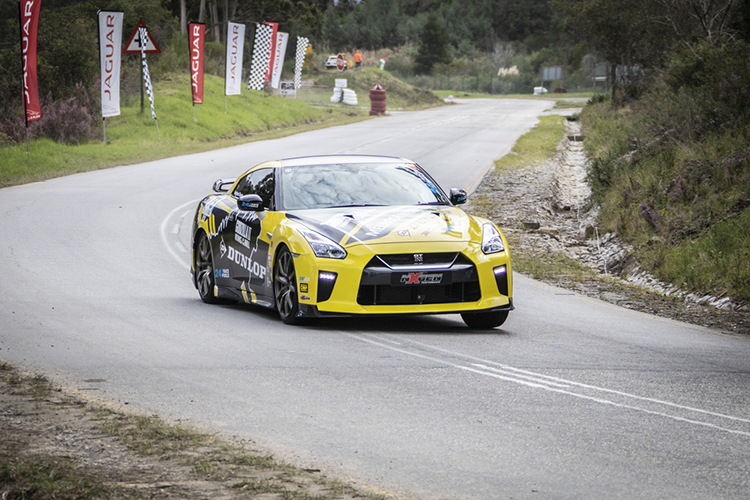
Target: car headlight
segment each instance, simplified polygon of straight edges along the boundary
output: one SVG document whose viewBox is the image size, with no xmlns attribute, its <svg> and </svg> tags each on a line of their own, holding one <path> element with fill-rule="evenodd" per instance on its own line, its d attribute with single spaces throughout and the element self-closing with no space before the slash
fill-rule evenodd
<svg viewBox="0 0 750 500">
<path fill-rule="evenodd" d="M 317 257 L 337 259 L 343 259 L 347 256 L 347 252 L 338 244 L 329 238 L 317 232 L 304 228 L 299 228 L 297 229 L 310 245 L 314 253 Z"/>
<path fill-rule="evenodd" d="M 484 254 L 491 254 L 501 252 L 505 250 L 502 238 L 496 227 L 491 223 L 483 224 L 482 233 L 482 243 L 481 247 Z"/>
</svg>

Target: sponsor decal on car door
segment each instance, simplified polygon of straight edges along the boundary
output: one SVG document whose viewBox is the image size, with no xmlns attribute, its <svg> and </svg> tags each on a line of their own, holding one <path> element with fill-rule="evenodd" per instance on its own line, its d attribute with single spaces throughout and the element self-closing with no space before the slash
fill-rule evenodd
<svg viewBox="0 0 750 500">
<path fill-rule="evenodd" d="M 231 263 L 233 277 L 240 282 L 248 282 L 252 285 L 262 286 L 265 280 L 266 274 L 265 257 L 268 245 L 260 241 L 261 227 L 261 221 L 256 213 L 238 212 L 234 225 L 234 233 L 232 237 L 232 243 L 229 247 L 227 256 Z"/>
<path fill-rule="evenodd" d="M 266 210 L 259 212 L 235 209 L 226 230 L 227 256 L 235 288 L 262 295 L 270 294 L 266 289 L 268 270 L 267 264 L 268 242 L 261 240 L 263 221 L 267 214 Z M 261 169 L 252 172 L 238 182 L 233 196 L 237 199 L 249 194 L 258 194 L 263 199 L 266 209 L 270 204 L 274 186 L 274 173 L 272 169 Z"/>
</svg>

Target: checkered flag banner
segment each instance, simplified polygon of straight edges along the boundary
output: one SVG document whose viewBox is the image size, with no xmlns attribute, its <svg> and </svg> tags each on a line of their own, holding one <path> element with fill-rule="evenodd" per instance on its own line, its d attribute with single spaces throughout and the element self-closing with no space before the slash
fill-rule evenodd
<svg viewBox="0 0 750 500">
<path fill-rule="evenodd" d="M 295 89 L 299 89 L 301 86 L 301 74 L 305 56 L 306 51 L 309 44 L 308 38 L 301 37 L 297 36 L 297 47 L 296 51 L 295 62 L 294 83 Z"/>
<path fill-rule="evenodd" d="M 146 58 L 145 49 L 146 43 L 144 42 L 148 37 L 146 28 L 142 27 L 139 27 L 139 34 L 141 42 L 141 49 L 142 61 L 145 85 L 145 88 L 150 101 L 152 116 L 156 121 L 156 118 L 152 86 Z"/>
<path fill-rule="evenodd" d="M 273 28 L 269 25 L 263 24 L 256 24 L 256 30 L 253 57 L 248 87 L 250 89 L 263 90 L 265 75 L 270 59 L 271 40 Z"/>
</svg>

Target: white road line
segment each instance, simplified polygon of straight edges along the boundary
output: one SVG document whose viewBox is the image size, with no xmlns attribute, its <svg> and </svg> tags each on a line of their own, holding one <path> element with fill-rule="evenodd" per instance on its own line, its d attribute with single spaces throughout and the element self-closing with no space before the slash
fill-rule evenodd
<svg viewBox="0 0 750 500">
<path fill-rule="evenodd" d="M 610 406 L 632 410 L 681 422 L 713 429 L 750 438 L 750 432 L 742 431 L 719 426 L 711 423 L 669 414 L 636 406 L 619 403 L 598 397 L 589 396 L 566 390 L 562 384 L 600 391 L 639 400 L 646 401 L 684 410 L 700 413 L 743 423 L 750 423 L 750 420 L 717 413 L 650 398 L 642 397 L 622 392 L 579 383 L 515 368 L 486 360 L 484 363 L 498 365 L 511 374 L 487 366 L 474 363 L 470 367 L 385 344 L 360 335 L 346 333 L 346 335 L 361 341 L 410 356 L 431 361 L 480 375 L 515 383 L 531 388 L 544 390 Z M 469 358 L 473 357 L 428 345 L 420 342 L 412 342 L 426 348 L 444 352 L 453 356 Z"/>
<path fill-rule="evenodd" d="M 673 407 L 713 416 L 750 424 L 750 419 L 735 417 L 697 408 L 689 407 L 666 401 L 631 394 L 619 391 L 577 382 L 513 367 L 492 361 L 443 349 L 416 341 L 410 339 L 410 342 L 419 346 L 454 356 L 460 357 L 488 365 L 493 365 L 502 369 L 512 371 L 516 373 L 524 374 L 578 387 L 617 395 L 630 398 Z"/>
<path fill-rule="evenodd" d="M 563 388 L 570 388 L 570 384 L 564 384 L 560 383 L 552 382 L 548 380 L 544 380 L 536 376 L 520 375 L 513 373 L 508 373 L 508 371 L 504 371 L 489 367 L 479 364 L 473 364 L 473 366 L 481 370 L 494 373 L 499 373 L 507 376 L 514 377 L 520 379 L 524 379 L 543 384 L 549 386 L 553 386 Z"/>
<path fill-rule="evenodd" d="M 160 226 L 160 234 L 162 241 L 166 248 L 179 264 L 187 269 L 191 268 L 189 264 L 185 259 L 184 254 L 189 253 L 185 246 L 180 242 L 178 237 L 170 236 L 170 232 L 168 229 L 170 220 L 172 219 L 176 212 L 182 210 L 191 205 L 196 206 L 200 199 L 195 199 L 178 206 L 169 213 L 162 222 Z M 172 235 L 179 234 L 181 223 L 177 223 L 171 232 Z M 191 212 L 189 209 L 182 214 L 181 219 Z M 175 246 L 179 252 L 175 251 Z M 171 238 L 172 244 L 169 243 Z"/>
</svg>

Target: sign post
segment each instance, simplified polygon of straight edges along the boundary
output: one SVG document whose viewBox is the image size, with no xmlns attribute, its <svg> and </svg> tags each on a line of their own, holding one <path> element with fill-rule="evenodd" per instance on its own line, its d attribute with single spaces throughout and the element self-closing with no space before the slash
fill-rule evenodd
<svg viewBox="0 0 750 500">
<path fill-rule="evenodd" d="M 344 53 L 338 53 L 336 61 L 337 68 L 339 72 L 343 72 L 346 68 L 346 60 L 343 54 Z"/>
<path fill-rule="evenodd" d="M 145 54 L 160 53 L 162 52 L 147 29 L 143 20 L 144 19 L 139 19 L 138 23 L 130 37 L 126 43 L 122 53 L 125 54 L 142 54 L 142 44 Z M 144 82 L 143 67 L 141 64 L 141 113 L 144 113 Z M 145 34 L 142 38 L 140 28 L 143 28 Z"/>
<path fill-rule="evenodd" d="M 544 82 L 547 81 L 562 80 L 562 66 L 551 66 L 549 67 L 542 67 L 542 81 L 541 85 L 544 86 Z"/>
<path fill-rule="evenodd" d="M 280 81 L 280 96 L 290 96 L 296 99 L 296 90 L 294 82 L 290 82 Z"/>
</svg>

